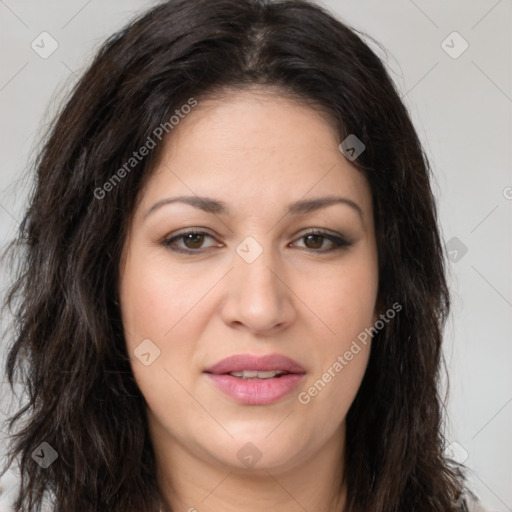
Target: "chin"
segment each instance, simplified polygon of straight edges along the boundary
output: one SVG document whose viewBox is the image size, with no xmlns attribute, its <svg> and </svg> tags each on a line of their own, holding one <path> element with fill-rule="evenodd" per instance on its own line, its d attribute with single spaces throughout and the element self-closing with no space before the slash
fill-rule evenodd
<svg viewBox="0 0 512 512">
<path fill-rule="evenodd" d="M 253 474 L 270 472 L 275 473 L 285 472 L 303 461 L 306 451 L 302 446 L 298 446 L 292 435 L 273 439 L 265 438 L 266 434 L 261 432 L 259 436 L 249 435 L 245 436 L 241 435 L 222 444 L 205 450 L 217 460 L 217 462 L 238 472 L 249 472 Z"/>
</svg>

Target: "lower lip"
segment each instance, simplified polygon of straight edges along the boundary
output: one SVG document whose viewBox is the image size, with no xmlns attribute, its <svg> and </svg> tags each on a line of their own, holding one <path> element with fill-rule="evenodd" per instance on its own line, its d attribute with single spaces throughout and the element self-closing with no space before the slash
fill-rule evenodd
<svg viewBox="0 0 512 512">
<path fill-rule="evenodd" d="M 249 405 L 267 405 L 278 401 L 297 387 L 304 374 L 289 374 L 276 378 L 256 380 L 246 380 L 225 374 L 220 375 L 216 374 L 207 374 L 219 389 L 239 403 Z"/>
</svg>

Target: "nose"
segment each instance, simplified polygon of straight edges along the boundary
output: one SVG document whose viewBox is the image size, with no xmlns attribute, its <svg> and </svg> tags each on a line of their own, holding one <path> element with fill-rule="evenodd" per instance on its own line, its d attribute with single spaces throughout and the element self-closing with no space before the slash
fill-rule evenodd
<svg viewBox="0 0 512 512">
<path fill-rule="evenodd" d="M 273 333 L 290 325 L 295 320 L 296 312 L 293 295 L 287 274 L 283 265 L 279 264 L 278 256 L 273 254 L 270 249 L 264 249 L 258 257 L 253 261 L 249 258 L 245 258 L 242 252 L 234 254 L 232 271 L 228 275 L 225 285 L 226 295 L 222 307 L 222 318 L 227 325 L 241 330 L 245 329 L 253 334 L 263 335 Z"/>
</svg>

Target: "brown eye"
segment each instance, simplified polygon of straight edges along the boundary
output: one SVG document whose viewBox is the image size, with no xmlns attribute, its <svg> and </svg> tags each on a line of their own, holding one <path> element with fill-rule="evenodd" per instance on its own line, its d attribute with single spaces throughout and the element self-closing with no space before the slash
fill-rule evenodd
<svg viewBox="0 0 512 512">
<path fill-rule="evenodd" d="M 187 233 L 189 234 L 181 235 L 181 236 L 183 240 L 186 247 L 190 249 L 199 249 L 204 241 L 204 234 L 196 233 Z"/>
<path fill-rule="evenodd" d="M 207 238 L 214 240 L 213 236 L 205 232 L 199 231 L 188 231 L 160 241 L 163 246 L 175 252 L 187 254 L 201 253 L 208 248 L 215 247 L 214 245 L 204 245 Z M 314 252 L 325 253 L 350 246 L 353 242 L 347 241 L 343 236 L 337 236 L 319 231 L 304 234 L 299 240 L 304 240 L 304 248 Z M 326 240 L 331 242 L 329 246 L 322 246 Z"/>
<path fill-rule="evenodd" d="M 314 252 L 324 253 L 348 247 L 353 244 L 341 235 L 337 236 L 326 232 L 318 230 L 304 234 L 299 240 L 304 240 L 304 248 L 311 250 Z M 329 245 L 322 246 L 326 240 L 330 241 Z"/>
<path fill-rule="evenodd" d="M 312 234 L 304 237 L 305 241 L 306 240 L 305 244 L 308 248 L 313 249 L 318 249 L 322 248 L 322 245 L 325 238 L 321 235 Z"/>
<path fill-rule="evenodd" d="M 214 246 L 212 245 L 203 247 L 206 238 L 214 239 L 213 237 L 206 232 L 196 231 L 188 231 L 162 240 L 161 243 L 164 247 L 176 252 L 187 253 L 198 253 L 203 252 L 202 249 L 207 249 Z"/>
</svg>

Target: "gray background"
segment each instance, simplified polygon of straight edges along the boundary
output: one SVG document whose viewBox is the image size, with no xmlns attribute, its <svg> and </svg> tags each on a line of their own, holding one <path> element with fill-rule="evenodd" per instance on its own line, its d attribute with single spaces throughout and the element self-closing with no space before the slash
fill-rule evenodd
<svg viewBox="0 0 512 512">
<path fill-rule="evenodd" d="M 447 408 L 449 452 L 468 466 L 471 485 L 489 511 L 512 511 L 512 348 L 512 174 L 511 170 L 512 54 L 512 0 L 445 1 L 437 0 L 333 0 L 322 2 L 351 25 L 374 37 L 387 48 L 387 55 L 369 43 L 386 62 L 412 116 L 432 166 L 443 234 L 451 259 L 449 267 L 454 309 L 446 331 L 445 353 L 450 375 L 450 397 Z M 74 0 L 70 1 L 0 0 L 0 146 L 0 242 L 3 246 L 14 234 L 24 209 L 30 182 L 19 181 L 57 107 L 105 38 L 138 13 L 157 2 L 137 0 Z M 10 473 L 0 483 L 4 490 L 0 500 L 0 511 L 5 510 L 16 478 Z M 39 51 L 51 49 L 49 36 L 39 36 L 46 30 L 59 45 L 55 52 L 43 59 L 30 45 L 39 45 Z M 1 268 L 0 292 L 8 286 L 9 278 Z M 8 409 L 8 395 L 1 395 L 0 410 Z"/>
</svg>

